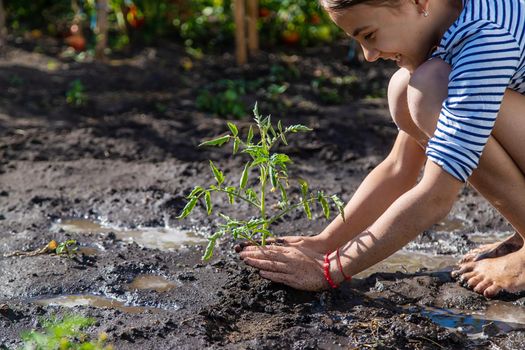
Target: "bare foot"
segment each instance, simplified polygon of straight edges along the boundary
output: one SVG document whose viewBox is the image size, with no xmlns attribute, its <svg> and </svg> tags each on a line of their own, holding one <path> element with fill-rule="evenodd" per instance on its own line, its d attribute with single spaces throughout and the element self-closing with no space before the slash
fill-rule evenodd
<svg viewBox="0 0 525 350">
<path fill-rule="evenodd" d="M 482 294 L 488 298 L 494 297 L 503 290 L 511 293 L 515 293 L 525 291 L 525 248 L 522 248 L 512 253 L 502 256 L 494 258 L 487 258 L 480 260 L 460 263 L 459 269 L 452 272 L 452 277 L 458 277 L 477 293 Z"/>
<path fill-rule="evenodd" d="M 520 249 L 523 245 L 523 238 L 518 233 L 514 233 L 513 235 L 503 241 L 484 245 L 474 249 L 464 255 L 460 261 L 460 264 L 473 261 L 478 261 L 483 259 L 500 257 L 516 251 Z"/>
</svg>

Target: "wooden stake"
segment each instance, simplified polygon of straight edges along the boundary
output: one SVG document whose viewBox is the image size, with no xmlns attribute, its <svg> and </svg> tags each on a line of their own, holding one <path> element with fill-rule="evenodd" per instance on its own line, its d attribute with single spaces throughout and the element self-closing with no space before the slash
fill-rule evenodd
<svg viewBox="0 0 525 350">
<path fill-rule="evenodd" d="M 248 0 L 248 45 L 249 51 L 252 55 L 257 53 L 259 49 L 259 40 L 257 28 L 257 24 L 259 15 L 259 0 Z"/>
<path fill-rule="evenodd" d="M 0 0 L 0 45 L 4 45 L 3 44 L 6 39 L 7 34 L 6 23 L 6 14 L 5 9 L 3 4 L 3 0 Z"/>
<path fill-rule="evenodd" d="M 96 37 L 95 58 L 102 60 L 105 58 L 105 49 L 107 48 L 108 24 L 108 12 L 109 8 L 108 4 L 108 0 L 97 0 L 97 25 L 95 31 Z"/>
<path fill-rule="evenodd" d="M 234 7 L 235 28 L 236 46 L 236 57 L 238 65 L 244 65 L 247 61 L 246 35 L 245 26 L 245 5 L 244 0 L 235 0 Z"/>
</svg>

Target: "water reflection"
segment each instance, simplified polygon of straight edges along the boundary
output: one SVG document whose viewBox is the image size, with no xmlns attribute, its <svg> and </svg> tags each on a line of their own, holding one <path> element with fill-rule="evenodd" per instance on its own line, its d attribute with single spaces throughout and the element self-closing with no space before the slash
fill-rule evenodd
<svg viewBox="0 0 525 350">
<path fill-rule="evenodd" d="M 128 242 L 135 242 L 140 245 L 148 248 L 164 250 L 174 250 L 182 246 L 204 244 L 207 240 L 203 237 L 198 235 L 193 232 L 174 228 L 159 227 L 153 228 L 150 227 L 131 230 L 113 227 L 105 225 L 86 219 L 73 219 L 61 221 L 55 224 L 54 228 L 76 233 L 114 233 L 118 239 Z"/>
<path fill-rule="evenodd" d="M 114 299 L 102 297 L 94 295 L 65 295 L 56 297 L 37 300 L 33 303 L 44 306 L 59 306 L 71 308 L 81 306 L 88 306 L 98 308 L 102 308 L 115 309 L 125 313 L 135 314 L 142 313 L 149 310 L 149 311 L 158 312 L 158 309 L 154 308 L 134 306 L 127 306 L 122 302 Z"/>
</svg>

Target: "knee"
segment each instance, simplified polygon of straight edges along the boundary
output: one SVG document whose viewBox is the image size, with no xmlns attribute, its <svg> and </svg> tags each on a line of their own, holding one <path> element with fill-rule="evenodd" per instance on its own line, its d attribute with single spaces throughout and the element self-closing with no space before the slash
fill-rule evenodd
<svg viewBox="0 0 525 350">
<path fill-rule="evenodd" d="M 407 100 L 409 112 L 414 122 L 420 130 L 430 137 L 434 134 L 442 104 L 448 94 L 448 88 L 449 76 L 451 69 L 447 63 L 440 59 L 433 59 L 426 62 L 417 69 L 412 75 L 408 84 L 407 91 Z"/>
<path fill-rule="evenodd" d="M 397 126 L 402 130 L 406 119 L 410 118 L 407 100 L 407 89 L 410 78 L 410 73 L 408 70 L 401 68 L 391 77 L 388 87 L 388 94 L 387 92 L 389 110 L 392 117 Z"/>
</svg>

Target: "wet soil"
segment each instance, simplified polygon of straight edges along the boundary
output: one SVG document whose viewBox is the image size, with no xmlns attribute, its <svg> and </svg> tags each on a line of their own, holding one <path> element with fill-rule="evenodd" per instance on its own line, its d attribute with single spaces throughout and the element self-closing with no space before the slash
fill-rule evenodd
<svg viewBox="0 0 525 350">
<path fill-rule="evenodd" d="M 311 187 L 349 199 L 365 175 L 387 154 L 397 130 L 390 120 L 383 89 L 395 68 L 381 63 L 365 67 L 345 64 L 346 46 L 260 54 L 247 67 L 237 68 L 230 54 L 210 56 L 193 61 L 193 69 L 186 70 L 184 49 L 172 44 L 140 51 L 132 57 L 103 63 L 83 62 L 63 58 L 53 44 L 7 45 L 0 50 L 0 255 L 19 250 L 34 250 L 52 240 L 77 239 L 82 249 L 74 258 L 45 255 L 30 257 L 0 257 L 0 349 L 20 346 L 20 330 L 39 329 L 42 318 L 74 312 L 98 319 L 89 333 L 107 332 L 116 349 L 187 349 L 204 348 L 251 349 L 483 349 L 519 349 L 525 347 L 525 297 L 507 296 L 491 302 L 454 282 L 448 274 L 455 260 L 478 243 L 510 233 L 512 228 L 472 188 L 464 188 L 447 221 L 433 227 L 388 262 L 366 272 L 338 290 L 315 293 L 301 292 L 261 279 L 255 271 L 244 266 L 233 251 L 233 240 L 224 238 L 210 263 L 200 261 L 204 249 L 198 238 L 211 232 L 215 220 L 200 209 L 186 221 L 175 220 L 192 186 L 212 182 L 207 160 L 211 159 L 223 169 L 228 179 L 238 179 L 244 158 L 230 156 L 226 149 L 196 149 L 199 141 L 226 131 L 225 120 L 196 108 L 195 98 L 203 88 L 212 89 L 217 79 L 250 80 L 271 75 L 276 65 L 296 71 L 288 79 L 288 90 L 276 100 L 254 90 L 245 95 L 247 105 L 259 100 L 261 111 L 282 120 L 284 125 L 302 123 L 315 129 L 314 133 L 297 135 L 284 150 L 295 159 L 290 175 L 307 179 Z M 276 234 L 316 234 L 328 223 L 318 215 L 311 222 L 294 213 L 277 225 Z M 331 85 L 344 99 L 333 105 L 312 81 L 321 77 L 323 82 L 338 77 L 352 77 L 353 85 Z M 79 79 L 85 84 L 88 103 L 76 109 L 66 103 L 65 94 L 72 80 Z M 173 230 L 192 236 L 167 245 L 154 243 Z M 226 200 L 217 207 L 238 216 L 254 214 L 242 204 L 230 210 Z M 63 223 L 80 221 L 92 224 L 77 230 Z M 248 131 L 249 121 L 237 121 L 242 133 Z M 145 233 L 152 240 L 139 240 Z"/>
</svg>

